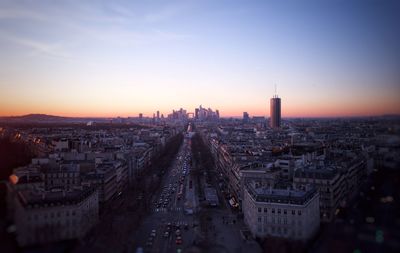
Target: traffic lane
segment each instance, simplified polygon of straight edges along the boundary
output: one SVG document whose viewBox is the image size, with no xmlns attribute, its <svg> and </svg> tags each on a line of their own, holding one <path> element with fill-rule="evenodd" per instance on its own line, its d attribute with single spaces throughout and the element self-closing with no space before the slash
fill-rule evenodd
<svg viewBox="0 0 400 253">
<path fill-rule="evenodd" d="M 161 242 L 160 233 L 162 230 L 159 224 L 162 224 L 162 220 L 166 218 L 168 219 L 168 216 L 166 216 L 162 213 L 153 213 L 151 216 L 147 217 L 145 221 L 143 222 L 141 227 L 135 237 L 136 237 L 136 248 L 139 247 L 143 247 L 148 253 L 148 251 L 153 252 L 158 252 L 161 250 L 161 246 L 159 246 Z M 150 245 L 146 247 L 146 245 L 149 240 L 149 236 L 153 228 L 157 227 L 156 241 L 153 242 L 151 246 Z M 168 182 L 167 180 L 165 183 L 164 181 L 164 186 L 169 183 Z M 160 191 L 159 196 L 160 197 L 161 196 L 161 192 Z"/>
<path fill-rule="evenodd" d="M 152 247 L 146 247 L 152 252 L 159 252 L 166 247 L 165 246 L 165 244 L 169 244 L 170 245 L 176 242 L 171 239 L 171 234 L 168 238 L 168 240 L 162 240 L 164 239 L 163 234 L 163 228 L 160 224 L 157 228 L 158 232 L 154 241 L 151 246 Z M 170 185 L 170 184 L 174 184 L 174 182 L 173 178 L 169 177 L 168 178 L 168 179 L 163 182 L 162 186 L 163 188 Z M 147 233 L 152 230 L 151 227 L 154 227 L 154 218 L 150 218 L 150 223 L 148 228 L 147 229 Z M 175 161 L 174 167 L 180 168 L 183 165 L 180 163 Z M 146 236 L 144 235 L 145 236 L 141 236 L 141 242 L 143 242 L 146 240 Z M 158 199 L 159 197 L 160 199 L 163 194 L 161 190 L 158 195 Z M 168 170 L 168 174 L 171 173 L 172 170 Z M 171 205 L 171 201 L 170 203 L 167 205 Z M 176 196 L 176 193 L 173 195 Z M 169 188 L 168 191 L 170 191 Z M 140 233 L 141 234 L 144 232 Z"/>
<path fill-rule="evenodd" d="M 164 179 L 161 185 L 161 188 L 159 192 L 155 197 L 157 199 L 151 199 L 153 200 L 152 203 L 154 203 L 160 199 L 163 193 L 163 189 L 164 189 L 170 185 L 168 184 L 173 184 L 174 172 L 172 171 L 176 170 L 176 168 L 180 166 L 179 162 L 177 158 L 178 158 L 180 154 L 179 152 L 176 158 L 175 158 L 173 163 L 168 170 L 168 171 L 166 174 L 166 179 Z M 158 207 L 156 206 L 153 207 L 156 208 L 163 208 L 162 206 Z M 169 202 L 168 205 L 166 208 L 168 208 L 170 204 Z M 170 191 L 169 188 L 168 191 Z M 172 178 L 171 176 L 172 173 Z"/>
</svg>

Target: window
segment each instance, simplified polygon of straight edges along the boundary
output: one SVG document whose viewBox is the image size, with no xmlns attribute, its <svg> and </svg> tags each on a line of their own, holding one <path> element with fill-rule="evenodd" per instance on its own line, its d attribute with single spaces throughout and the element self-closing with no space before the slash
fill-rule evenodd
<svg viewBox="0 0 400 253">
<path fill-rule="evenodd" d="M 287 214 L 287 210 L 285 208 L 284 210 L 284 214 L 286 215 Z"/>
<path fill-rule="evenodd" d="M 258 222 L 261 222 L 262 220 L 262 218 L 260 217 L 258 217 Z"/>
<path fill-rule="evenodd" d="M 301 210 L 298 210 L 298 215 L 301 215 Z"/>
<path fill-rule="evenodd" d="M 281 214 L 281 209 L 278 209 L 278 214 Z"/>
<path fill-rule="evenodd" d="M 261 212 L 261 208 L 258 208 L 258 212 Z"/>
<path fill-rule="evenodd" d="M 267 213 L 267 208 L 264 208 L 264 213 Z"/>
<path fill-rule="evenodd" d="M 272 209 L 272 213 L 274 214 L 275 213 L 275 209 L 273 207 Z"/>
<path fill-rule="evenodd" d="M 292 210 L 292 215 L 295 215 L 295 210 Z"/>
</svg>

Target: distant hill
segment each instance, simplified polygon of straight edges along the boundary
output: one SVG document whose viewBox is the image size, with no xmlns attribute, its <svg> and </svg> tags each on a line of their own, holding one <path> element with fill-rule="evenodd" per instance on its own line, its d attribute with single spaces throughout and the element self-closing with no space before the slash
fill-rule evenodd
<svg viewBox="0 0 400 253">
<path fill-rule="evenodd" d="M 23 120 L 44 121 L 56 121 L 68 119 L 67 117 L 56 116 L 52 115 L 42 114 L 27 114 L 29 115 L 17 116 L 12 118 L 17 118 Z"/>
<path fill-rule="evenodd" d="M 66 117 L 58 116 L 43 114 L 27 114 L 29 115 L 17 116 L 0 117 L 0 122 L 13 123 L 79 123 L 91 121 L 95 120 L 98 122 L 102 122 L 107 120 L 104 118 L 90 118 L 70 117 Z"/>
<path fill-rule="evenodd" d="M 18 116 L 0 117 L 0 120 L 2 121 L 6 121 L 25 122 L 55 122 L 62 121 L 67 119 L 69 118 L 63 117 L 50 115 L 42 114 L 27 114 L 29 115 Z"/>
</svg>

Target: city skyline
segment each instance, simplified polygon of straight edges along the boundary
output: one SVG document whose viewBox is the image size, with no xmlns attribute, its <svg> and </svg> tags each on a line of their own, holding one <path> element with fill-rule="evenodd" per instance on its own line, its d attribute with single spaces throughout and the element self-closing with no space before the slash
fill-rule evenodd
<svg viewBox="0 0 400 253">
<path fill-rule="evenodd" d="M 240 117 L 245 110 L 252 116 L 269 116 L 269 99 L 274 93 L 274 86 L 278 84 L 278 93 L 283 102 L 282 117 L 338 117 L 400 114 L 400 78 L 397 70 L 400 65 L 399 4 L 394 1 L 355 1 L 307 1 L 235 2 L 217 1 L 154 2 L 148 3 L 121 1 L 110 3 L 97 2 L 74 4 L 68 1 L 48 2 L 23 2 L 5 1 L 0 3 L 0 116 L 15 116 L 33 113 L 79 117 L 135 117 L 140 113 L 148 117 L 157 111 L 165 115 L 174 109 L 185 108 L 192 112 L 200 104 L 219 110 L 222 117 Z"/>
</svg>

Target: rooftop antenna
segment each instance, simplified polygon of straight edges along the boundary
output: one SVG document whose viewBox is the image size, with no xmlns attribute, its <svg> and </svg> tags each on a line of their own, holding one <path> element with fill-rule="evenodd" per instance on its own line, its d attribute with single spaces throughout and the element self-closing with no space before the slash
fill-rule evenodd
<svg viewBox="0 0 400 253">
<path fill-rule="evenodd" d="M 277 84 L 275 84 L 275 95 L 274 96 L 275 98 L 278 97 L 277 92 Z"/>
</svg>

